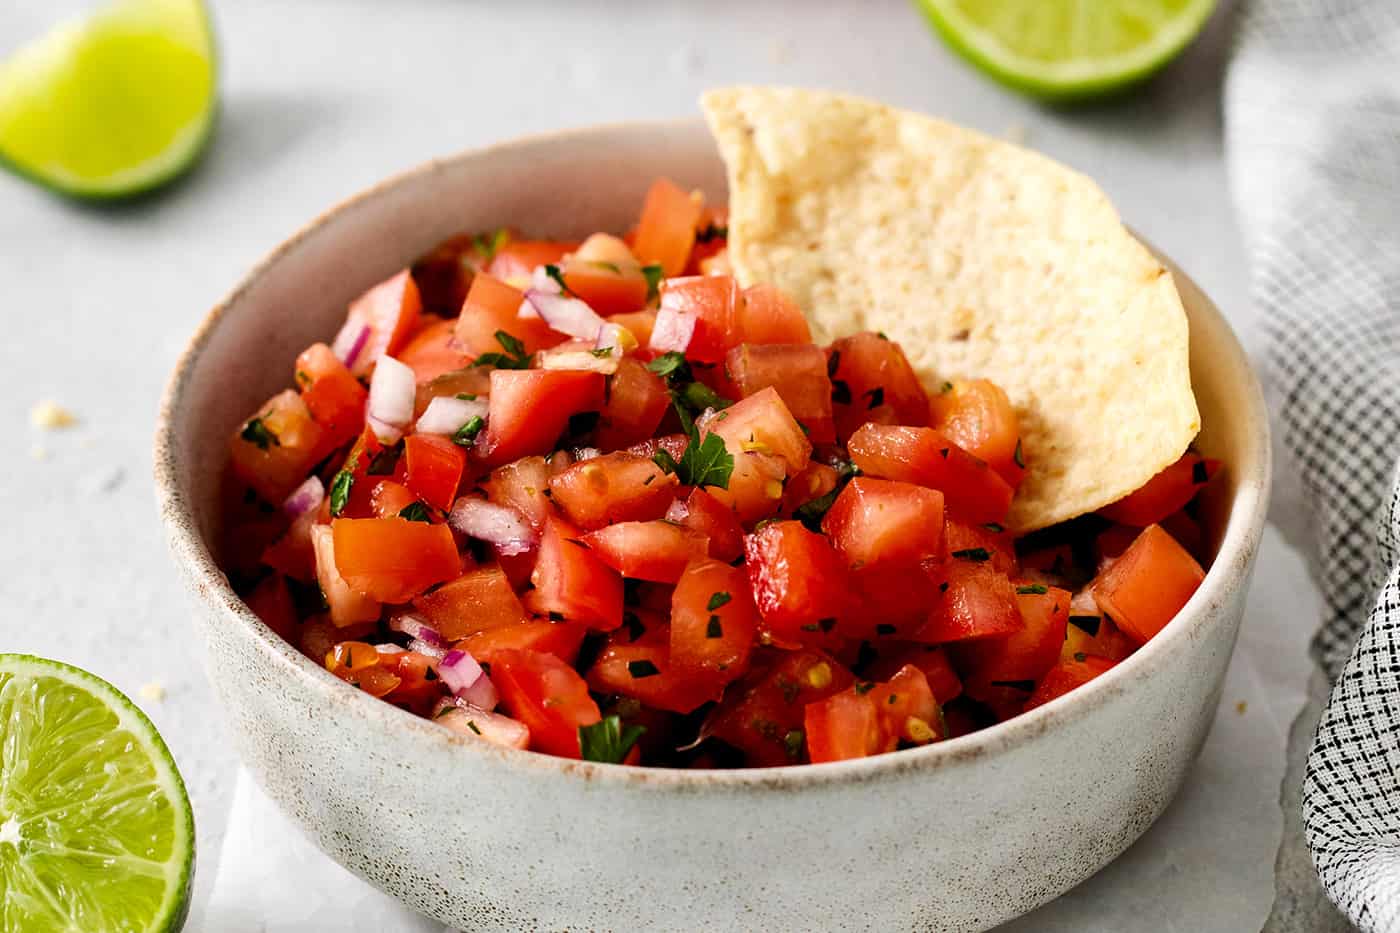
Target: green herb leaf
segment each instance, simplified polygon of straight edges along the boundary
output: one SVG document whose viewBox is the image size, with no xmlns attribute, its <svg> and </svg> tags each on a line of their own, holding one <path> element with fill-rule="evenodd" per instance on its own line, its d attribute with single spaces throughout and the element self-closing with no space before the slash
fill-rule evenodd
<svg viewBox="0 0 1400 933">
<path fill-rule="evenodd" d="M 1083 663 L 1087 660 L 1087 654 L 1084 652 L 1075 652 L 1073 657 L 1076 662 Z"/>
<path fill-rule="evenodd" d="M 481 735 L 482 733 L 480 729 L 477 725 L 474 720 L 468 720 L 467 723 L 468 727 L 477 735 Z"/>
<path fill-rule="evenodd" d="M 863 681 L 861 682 L 857 682 L 854 686 L 855 692 L 859 695 L 864 695 L 871 691 L 875 686 L 874 682 Z"/>
<path fill-rule="evenodd" d="M 794 511 L 794 518 L 800 521 L 811 531 L 820 533 L 822 520 L 850 479 L 860 474 L 860 470 L 852 462 L 842 461 L 834 465 L 837 471 L 837 485 L 828 493 L 804 504 Z"/>
<path fill-rule="evenodd" d="M 989 522 L 982 525 L 983 528 L 995 534 L 999 534 L 1005 531 L 1004 525 L 994 522 Z"/>
<path fill-rule="evenodd" d="M 408 521 L 414 521 L 426 523 L 430 523 L 430 518 L 428 510 L 424 503 L 420 502 L 414 502 L 399 511 L 398 516 Z"/>
<path fill-rule="evenodd" d="M 734 465 L 734 457 L 728 451 L 722 439 L 712 433 L 708 433 L 698 444 L 693 438 L 688 445 L 675 471 L 682 484 L 697 486 L 712 486 L 727 489 Z"/>
<path fill-rule="evenodd" d="M 977 562 L 983 562 L 989 560 L 991 556 L 990 552 L 985 548 L 978 547 L 954 551 L 950 554 L 953 558 Z"/>
<path fill-rule="evenodd" d="M 691 382 L 673 390 L 673 397 L 692 411 L 698 413 L 708 409 L 723 410 L 734 403 L 720 396 L 702 382 Z"/>
<path fill-rule="evenodd" d="M 791 730 L 785 734 L 783 741 L 786 753 L 790 759 L 795 760 L 800 758 L 804 746 L 805 738 L 805 733 L 801 730 Z"/>
<path fill-rule="evenodd" d="M 1032 584 L 1017 587 L 1016 592 L 1021 595 L 1043 595 L 1048 592 L 1048 588 L 1042 584 Z"/>
<path fill-rule="evenodd" d="M 707 604 L 707 610 L 712 612 L 720 608 L 730 602 L 732 598 L 731 594 L 725 591 L 716 591 L 711 596 Z"/>
<path fill-rule="evenodd" d="M 479 397 L 475 394 L 469 393 L 457 393 L 455 397 L 460 400 L 466 400 L 468 401 L 475 400 Z"/>
<path fill-rule="evenodd" d="M 659 669 L 651 660 L 644 659 L 627 662 L 627 668 L 630 676 L 635 679 L 640 679 L 657 675 L 660 673 Z"/>
<path fill-rule="evenodd" d="M 659 295 L 659 287 L 664 277 L 664 268 L 658 264 L 642 266 L 641 270 L 647 282 L 647 302 L 651 301 Z"/>
<path fill-rule="evenodd" d="M 695 241 L 698 243 L 707 243 L 715 239 L 727 239 L 728 233 L 728 228 L 711 221 L 707 226 L 697 231 L 695 235 Z"/>
<path fill-rule="evenodd" d="M 717 615 L 711 614 L 707 622 L 706 635 L 706 639 L 717 639 L 723 637 L 722 621 Z"/>
<path fill-rule="evenodd" d="M 596 358 L 602 359 L 606 359 L 611 357 L 613 353 L 613 347 L 603 347 L 590 350 L 589 353 Z"/>
<path fill-rule="evenodd" d="M 881 406 L 884 402 L 884 392 L 883 387 L 876 387 L 864 393 L 862 397 L 869 399 L 867 409 L 872 410 Z"/>
<path fill-rule="evenodd" d="M 472 237 L 473 243 L 484 264 L 493 259 L 498 250 L 508 242 L 509 234 L 506 229 L 500 228 L 488 235 L 478 234 Z"/>
<path fill-rule="evenodd" d="M 845 381 L 839 380 L 833 380 L 832 385 L 833 389 L 832 394 L 832 401 L 836 404 L 850 405 L 852 402 L 852 394 L 849 386 Z"/>
<path fill-rule="evenodd" d="M 954 389 L 953 383 L 949 381 L 945 381 L 941 386 L 939 390 L 941 394 L 946 394 Z"/>
<path fill-rule="evenodd" d="M 1023 455 L 1022 440 L 1018 437 L 1013 456 L 1013 461 L 1018 468 L 1025 469 L 1025 463 Z"/>
<path fill-rule="evenodd" d="M 333 517 L 340 515 L 347 503 L 355 478 L 354 473 L 348 470 L 342 469 L 335 476 L 332 482 L 330 493 L 330 512 Z"/>
<path fill-rule="evenodd" d="M 240 434 L 241 439 L 255 445 L 261 450 L 266 450 L 271 446 L 280 446 L 280 441 L 275 433 L 266 426 L 261 417 L 255 417 L 248 421 Z"/>
<path fill-rule="evenodd" d="M 616 764 L 622 762 L 646 730 L 643 726 L 631 724 L 624 727 L 618 715 L 611 715 L 601 719 L 598 723 L 579 727 L 578 731 L 581 756 L 583 760 Z"/>
<path fill-rule="evenodd" d="M 472 363 L 473 367 L 492 366 L 499 369 L 512 369 L 521 370 L 530 368 L 534 355 L 526 353 L 522 342 L 511 334 L 503 330 L 497 330 L 494 335 L 498 343 L 503 347 L 504 353 L 492 352 L 482 354 Z"/>
<path fill-rule="evenodd" d="M 571 289 L 570 291 L 559 266 L 552 264 L 546 264 L 544 268 L 546 275 L 558 285 L 560 289 L 560 293 L 564 295 L 572 295 Z"/>
<path fill-rule="evenodd" d="M 676 376 L 689 380 L 690 376 L 689 366 L 683 354 L 678 351 L 669 351 L 651 360 L 646 367 L 653 373 L 666 379 Z"/>
<path fill-rule="evenodd" d="M 468 447 L 472 446 L 485 424 L 484 418 L 478 414 L 470 418 L 466 423 L 453 434 L 452 441 L 459 446 Z"/>
</svg>

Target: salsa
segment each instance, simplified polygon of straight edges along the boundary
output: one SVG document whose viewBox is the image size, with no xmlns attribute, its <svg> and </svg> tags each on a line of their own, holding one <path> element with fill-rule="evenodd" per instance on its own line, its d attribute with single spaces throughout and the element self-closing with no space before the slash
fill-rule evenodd
<svg viewBox="0 0 1400 933">
<path fill-rule="evenodd" d="M 1103 674 L 1166 626 L 1201 583 L 1203 543 L 1193 501 L 1220 466 L 1191 449 L 1141 489 L 1101 511 L 1017 538 L 1005 523 L 1028 460 L 1013 404 L 993 380 L 920 380 L 894 334 L 858 331 L 817 346 L 801 308 L 770 285 L 740 286 L 727 266 L 725 213 L 663 178 L 652 185 L 635 228 L 622 237 L 599 232 L 580 242 L 525 239 L 511 230 L 456 237 L 354 301 L 337 336 L 307 348 L 291 368 L 292 385 L 256 409 L 231 437 L 222 563 L 247 604 L 273 630 L 346 683 L 446 728 L 501 745 L 596 761 L 694 768 L 791 765 L 862 757 L 942 741 L 1018 716 Z"/>
</svg>

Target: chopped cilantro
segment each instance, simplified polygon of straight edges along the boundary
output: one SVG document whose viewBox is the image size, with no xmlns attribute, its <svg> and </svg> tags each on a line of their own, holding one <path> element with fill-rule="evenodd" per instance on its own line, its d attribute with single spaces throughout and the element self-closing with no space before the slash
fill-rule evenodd
<svg viewBox="0 0 1400 933">
<path fill-rule="evenodd" d="M 783 739 L 785 750 L 789 758 L 795 760 L 800 758 L 804 746 L 805 738 L 805 733 L 801 730 L 791 730 L 785 734 Z"/>
<path fill-rule="evenodd" d="M 834 378 L 836 373 L 839 369 L 841 356 L 840 351 L 834 349 L 827 361 L 827 373 L 829 378 Z"/>
<path fill-rule="evenodd" d="M 590 354 L 596 358 L 602 359 L 606 359 L 611 357 L 613 353 L 613 347 L 603 347 L 590 350 Z"/>
<path fill-rule="evenodd" d="M 707 433 L 701 438 L 692 418 L 677 400 L 674 406 L 689 441 L 679 461 L 663 448 L 658 449 L 653 458 L 661 469 L 675 474 L 683 484 L 695 486 L 714 486 L 727 489 L 734 465 L 734 457 L 728 451 L 722 439 L 712 433 Z"/>
<path fill-rule="evenodd" d="M 657 675 L 660 673 L 659 669 L 651 660 L 644 659 L 627 662 L 627 668 L 630 676 L 635 679 L 640 679 Z"/>
<path fill-rule="evenodd" d="M 1192 482 L 1196 485 L 1202 485 L 1208 482 L 1210 477 L 1206 464 L 1203 460 L 1199 460 L 1194 463 L 1192 470 Z"/>
<path fill-rule="evenodd" d="M 255 445 L 261 450 L 266 450 L 271 446 L 280 446 L 280 441 L 275 433 L 268 428 L 261 417 L 255 417 L 247 422 L 240 435 L 241 439 Z"/>
<path fill-rule="evenodd" d="M 852 403 L 852 394 L 849 386 L 845 381 L 839 380 L 833 380 L 832 385 L 833 389 L 832 394 L 832 399 L 833 403 L 838 404 L 848 405 Z"/>
<path fill-rule="evenodd" d="M 1096 637 L 1099 631 L 1101 623 L 1101 618 L 1096 615 L 1070 615 L 1068 619 L 1069 623 L 1074 625 L 1083 631 L 1091 637 Z"/>
<path fill-rule="evenodd" d="M 712 612 L 720 608 L 730 602 L 732 598 L 731 593 L 724 591 L 716 591 L 711 596 L 707 604 L 707 610 Z"/>
<path fill-rule="evenodd" d="M 430 522 L 429 512 L 426 506 L 421 502 L 414 502 L 399 511 L 398 516 L 406 520 L 426 523 Z"/>
<path fill-rule="evenodd" d="M 338 516 L 345 509 L 355 478 L 353 472 L 343 469 L 335 475 L 331 485 L 330 496 L 330 512 L 332 516 Z"/>
<path fill-rule="evenodd" d="M 664 277 L 664 270 L 662 266 L 655 264 L 642 267 L 642 273 L 647 283 L 647 302 L 651 301 L 658 296 L 660 284 Z"/>
<path fill-rule="evenodd" d="M 847 483 L 851 478 L 860 474 L 859 468 L 849 461 L 842 461 L 834 464 L 837 474 L 837 482 L 835 487 L 827 493 L 804 504 L 794 511 L 794 518 L 800 521 L 811 531 L 820 533 L 823 518 Z"/>
<path fill-rule="evenodd" d="M 696 412 L 702 412 L 708 409 L 722 410 L 729 407 L 733 402 L 720 396 L 702 382 L 690 382 L 672 390 L 673 398 L 686 406 L 690 410 Z"/>
<path fill-rule="evenodd" d="M 946 381 L 941 384 L 940 393 L 945 394 L 953 390 L 954 386 L 952 382 Z"/>
<path fill-rule="evenodd" d="M 475 394 L 469 393 L 457 393 L 455 397 L 460 400 L 466 400 L 468 401 L 475 400 L 479 397 Z"/>
<path fill-rule="evenodd" d="M 473 444 L 486 423 L 481 415 L 474 415 L 466 423 L 453 434 L 452 441 L 459 446 L 469 447 Z"/>
<path fill-rule="evenodd" d="M 872 410 L 881 406 L 884 402 L 884 394 L 883 387 L 876 387 L 863 393 L 862 397 L 867 398 L 868 400 L 867 410 Z"/>
<path fill-rule="evenodd" d="M 707 622 L 706 633 L 706 639 L 717 639 L 723 637 L 723 631 L 721 619 L 717 615 L 711 614 Z"/>
<path fill-rule="evenodd" d="M 1026 585 L 1017 587 L 1016 592 L 1021 595 L 1043 595 L 1048 592 L 1048 588 L 1043 584 L 1036 584 Z"/>
<path fill-rule="evenodd" d="M 1018 468 L 1025 469 L 1025 463 L 1023 455 L 1022 440 L 1018 437 L 1013 456 L 1013 461 Z"/>
<path fill-rule="evenodd" d="M 488 235 L 480 234 L 473 236 L 473 244 L 483 260 L 483 265 L 493 259 L 498 250 L 509 241 L 509 234 L 506 229 L 500 228 Z"/>
<path fill-rule="evenodd" d="M 492 366 L 499 369 L 509 369 L 522 370 L 530 368 L 534 355 L 526 353 L 522 342 L 511 334 L 503 330 L 497 330 L 494 336 L 505 352 L 491 352 L 482 354 L 472 363 L 474 367 Z"/>
<path fill-rule="evenodd" d="M 990 551 L 985 548 L 977 547 L 953 551 L 951 556 L 957 559 L 979 562 L 983 562 L 989 560 L 991 556 Z"/>
<path fill-rule="evenodd" d="M 481 735 L 482 733 L 480 729 L 477 725 L 475 721 L 469 719 L 467 722 L 468 727 L 477 735 Z"/>
<path fill-rule="evenodd" d="M 690 372 L 688 364 L 683 354 L 678 351 L 668 351 L 655 358 L 647 364 L 647 368 L 657 375 L 668 379 L 674 375 L 688 380 Z"/>
<path fill-rule="evenodd" d="M 642 725 L 630 724 L 624 727 L 619 716 L 614 714 L 603 718 L 597 723 L 578 727 L 578 733 L 581 758 L 589 761 L 618 764 L 622 762 L 646 730 Z"/>
<path fill-rule="evenodd" d="M 1083 663 L 1087 660 L 1087 654 L 1083 652 L 1075 652 L 1073 657 L 1076 662 Z"/>
<path fill-rule="evenodd" d="M 989 522 L 982 525 L 983 528 L 995 534 L 999 534 L 1005 531 L 1004 525 L 994 522 Z"/>
<path fill-rule="evenodd" d="M 862 681 L 856 683 L 854 687 L 855 690 L 858 695 L 863 695 L 871 691 L 875 686 L 874 682 Z"/>
</svg>

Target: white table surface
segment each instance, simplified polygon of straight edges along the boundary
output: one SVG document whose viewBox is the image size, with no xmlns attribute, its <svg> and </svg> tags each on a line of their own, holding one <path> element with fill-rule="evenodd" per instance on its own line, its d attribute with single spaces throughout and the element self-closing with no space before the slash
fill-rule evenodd
<svg viewBox="0 0 1400 933">
<path fill-rule="evenodd" d="M 1234 225 L 1221 154 L 1220 82 L 1230 22 L 1223 11 L 1198 45 L 1141 94 L 1074 113 L 1039 108 L 979 78 L 943 49 L 904 0 L 652 2 L 435 2 L 215 0 L 223 82 L 221 122 L 206 159 L 190 177 L 163 195 L 128 206 L 78 207 L 0 173 L 0 421 L 12 442 L 9 481 L 0 485 L 0 650 L 34 652 L 78 663 L 135 695 L 144 683 L 164 684 L 164 702 L 143 701 L 178 758 L 194 802 L 200 839 L 199 899 L 206 896 L 225 826 L 235 762 L 202 668 L 202 653 L 152 505 L 150 447 L 156 406 L 168 372 L 203 313 L 266 251 L 320 210 L 389 173 L 430 157 L 525 132 L 596 122 L 693 114 L 702 88 L 733 82 L 787 83 L 847 89 L 1019 139 L 1097 178 L 1135 228 L 1178 260 L 1252 342 L 1243 251 Z M 14 0 L 0 6 L 0 55 L 41 30 L 74 1 Z M 30 407 L 47 397 L 75 411 L 81 424 L 60 433 L 30 427 Z"/>
</svg>

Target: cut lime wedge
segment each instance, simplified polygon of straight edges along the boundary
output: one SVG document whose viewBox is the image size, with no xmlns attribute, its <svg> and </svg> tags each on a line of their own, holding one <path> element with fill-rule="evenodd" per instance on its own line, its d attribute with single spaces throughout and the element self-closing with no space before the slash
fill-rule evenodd
<svg viewBox="0 0 1400 933">
<path fill-rule="evenodd" d="M 193 818 L 185 787 L 167 748 L 147 717 L 109 683 L 71 666 L 30 656 L 0 654 L 0 930 L 4 933 L 139 933 L 180 930 L 187 908 L 194 856 Z"/>
<path fill-rule="evenodd" d="M 79 197 L 112 198 L 138 194 L 172 179 L 195 161 L 210 133 L 216 108 L 216 73 L 212 35 L 202 0 L 119 0 L 86 18 L 64 23 L 0 63 L 0 160 L 27 176 L 62 193 Z"/>
<path fill-rule="evenodd" d="M 1215 5 L 1215 0 L 916 0 L 933 27 L 955 51 L 1001 82 L 1044 100 L 1067 101 L 1112 93 L 1147 78 L 1176 56 L 1198 34 Z"/>
</svg>

